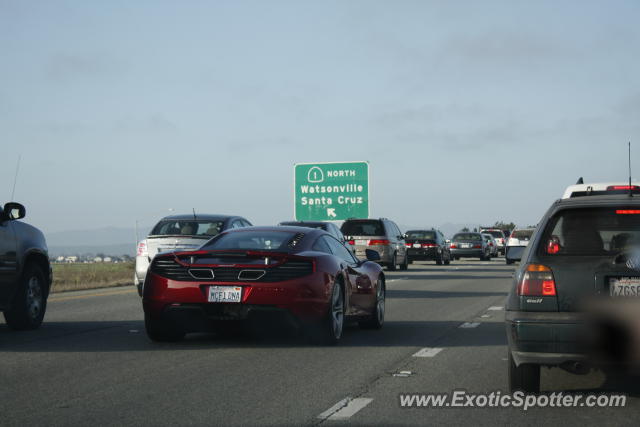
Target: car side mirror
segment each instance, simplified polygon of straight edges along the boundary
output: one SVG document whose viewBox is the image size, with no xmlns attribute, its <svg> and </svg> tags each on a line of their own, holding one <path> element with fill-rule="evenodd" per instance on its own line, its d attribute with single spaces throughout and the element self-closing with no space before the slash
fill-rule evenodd
<svg viewBox="0 0 640 427">
<path fill-rule="evenodd" d="M 371 249 L 367 249 L 365 250 L 366 258 L 369 261 L 380 261 L 381 258 L 379 253 L 376 251 Z"/>
<path fill-rule="evenodd" d="M 2 214 L 3 219 L 10 220 L 17 220 L 25 217 L 26 213 L 26 209 L 22 204 L 14 202 L 5 203 Z"/>
</svg>

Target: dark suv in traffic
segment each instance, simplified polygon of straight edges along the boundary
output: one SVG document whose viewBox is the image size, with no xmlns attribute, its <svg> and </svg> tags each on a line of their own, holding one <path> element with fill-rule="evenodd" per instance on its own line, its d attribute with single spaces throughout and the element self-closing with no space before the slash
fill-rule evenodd
<svg viewBox="0 0 640 427">
<path fill-rule="evenodd" d="M 625 195 L 599 195 L 570 198 L 556 201 L 542 218 L 522 256 L 521 263 L 515 274 L 506 307 L 506 329 L 509 346 L 509 384 L 512 391 L 538 392 L 540 388 L 540 366 L 559 367 L 576 374 L 586 373 L 594 366 L 637 367 L 640 335 L 637 324 L 640 297 L 640 197 Z"/>
<path fill-rule="evenodd" d="M 444 236 L 439 230 L 432 229 L 430 230 L 410 230 L 405 233 L 405 240 L 409 259 L 409 263 L 418 260 L 435 261 L 437 265 L 448 265 L 451 260 L 451 254 L 449 246 Z"/>
<path fill-rule="evenodd" d="M 342 226 L 341 230 L 349 245 L 355 248 L 355 255 L 361 259 L 367 259 L 365 250 L 369 249 L 377 251 L 381 258 L 379 263 L 385 266 L 392 271 L 399 269 L 403 270 L 407 270 L 409 262 L 404 236 L 397 225 L 391 220 L 384 218 L 378 219 L 350 219 L 345 221 Z"/>
<path fill-rule="evenodd" d="M 42 323 L 46 309 L 47 300 L 52 280 L 52 276 L 46 243 L 43 233 L 33 226 L 17 221 L 25 216 L 26 212 L 23 205 L 16 203 L 7 203 L 0 210 L 0 309 L 3 313 L 7 324 L 12 329 L 21 330 L 38 328 Z"/>
</svg>

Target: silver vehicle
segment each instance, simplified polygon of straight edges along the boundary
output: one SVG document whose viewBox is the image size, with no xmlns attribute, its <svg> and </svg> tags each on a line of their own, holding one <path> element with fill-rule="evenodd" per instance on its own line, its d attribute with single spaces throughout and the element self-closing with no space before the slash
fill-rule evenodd
<svg viewBox="0 0 640 427">
<path fill-rule="evenodd" d="M 355 247 L 355 253 L 358 258 L 366 259 L 366 249 L 376 250 L 380 256 L 380 264 L 386 266 L 389 270 L 393 271 L 397 269 L 407 270 L 409 262 L 405 239 L 403 234 L 394 222 L 385 218 L 378 219 L 350 219 L 345 221 L 340 229 L 351 246 Z"/>
<path fill-rule="evenodd" d="M 492 235 L 487 233 L 482 233 L 482 235 L 485 239 L 486 240 L 490 250 L 490 256 L 493 257 L 498 257 L 499 252 L 498 245 L 496 241 Z"/>
<path fill-rule="evenodd" d="M 505 234 L 502 230 L 495 228 L 483 228 L 479 231 L 482 233 L 489 234 L 494 238 L 497 249 L 500 254 L 504 255 L 505 251 L 506 242 L 506 238 Z"/>
<path fill-rule="evenodd" d="M 516 261 L 520 261 L 525 248 L 527 247 L 535 229 L 533 228 L 520 229 L 515 228 L 507 240 L 505 256 L 506 264 L 512 264 Z"/>
<path fill-rule="evenodd" d="M 139 294 L 142 295 L 142 288 L 148 267 L 155 256 L 160 253 L 179 250 L 183 251 L 196 250 L 213 237 L 223 231 L 230 229 L 251 226 L 250 222 L 243 217 L 223 215 L 189 215 L 174 215 L 163 218 L 155 225 L 148 237 L 138 243 L 135 265 L 134 282 Z"/>
</svg>

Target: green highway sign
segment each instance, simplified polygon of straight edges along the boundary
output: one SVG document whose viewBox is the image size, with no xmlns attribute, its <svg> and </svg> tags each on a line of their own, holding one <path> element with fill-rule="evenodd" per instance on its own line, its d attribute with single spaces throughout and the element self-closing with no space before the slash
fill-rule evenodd
<svg viewBox="0 0 640 427">
<path fill-rule="evenodd" d="M 359 162 L 327 163 L 315 163 L 295 164 L 294 169 L 294 201 L 295 219 L 299 221 L 311 221 L 344 220 L 350 218 L 369 218 L 369 162 L 361 161 Z"/>
</svg>

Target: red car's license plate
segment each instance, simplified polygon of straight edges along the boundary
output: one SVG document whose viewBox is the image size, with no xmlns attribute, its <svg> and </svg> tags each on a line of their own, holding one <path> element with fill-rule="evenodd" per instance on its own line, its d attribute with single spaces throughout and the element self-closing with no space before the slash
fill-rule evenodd
<svg viewBox="0 0 640 427">
<path fill-rule="evenodd" d="M 208 302 L 241 302 L 242 291 L 242 287 L 238 286 L 210 286 L 208 294 Z"/>
</svg>

